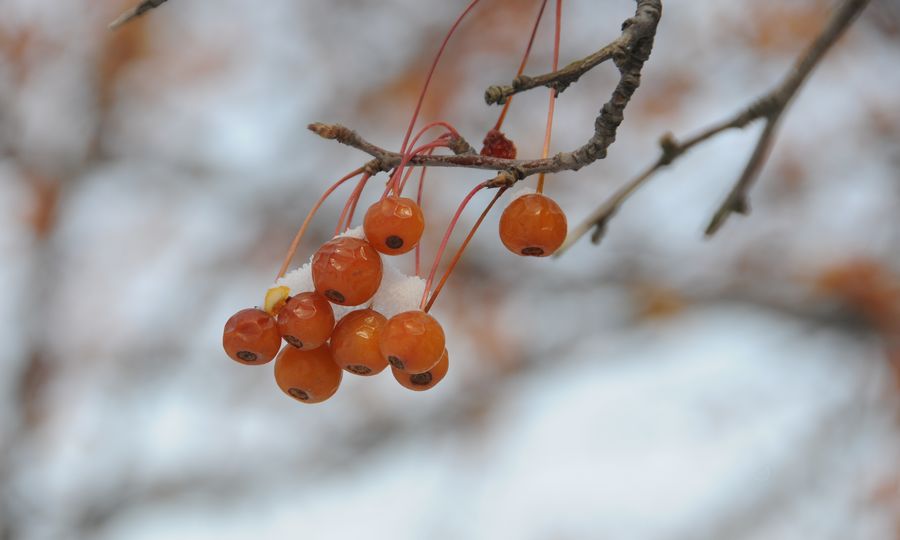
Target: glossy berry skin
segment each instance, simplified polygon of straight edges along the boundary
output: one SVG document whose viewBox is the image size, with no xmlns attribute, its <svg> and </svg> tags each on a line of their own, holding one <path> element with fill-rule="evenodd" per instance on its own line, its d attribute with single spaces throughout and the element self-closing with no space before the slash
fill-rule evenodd
<svg viewBox="0 0 900 540">
<path fill-rule="evenodd" d="M 304 350 L 293 347 L 285 347 L 276 357 L 274 372 L 276 382 L 283 392 L 295 399 L 304 403 L 318 403 L 326 400 L 336 392 L 342 380 L 342 371 L 333 360 L 329 346 L 324 345 L 316 349 Z"/>
<path fill-rule="evenodd" d="M 416 202 L 409 198 L 390 196 L 382 199 L 375 203 L 367 210 L 363 223 L 365 234 L 367 239 L 378 252 L 390 255 L 398 255 L 408 252 L 413 249 L 420 239 L 425 226 L 425 222 L 423 212 Z"/>
<path fill-rule="evenodd" d="M 369 376 L 378 374 L 387 367 L 388 362 L 381 354 L 379 348 L 380 337 L 387 320 L 382 314 L 370 309 L 361 309 L 349 313 L 340 320 L 334 330 L 331 337 L 331 348 L 334 360 L 342 369 L 357 375 Z"/>
<path fill-rule="evenodd" d="M 449 366 L 447 350 L 445 348 L 438 363 L 432 368 L 424 373 L 414 374 L 409 374 L 392 367 L 392 373 L 396 380 L 404 387 L 414 391 L 422 391 L 427 390 L 435 386 L 443 379 L 447 372 Z"/>
<path fill-rule="evenodd" d="M 248 308 L 237 312 L 226 322 L 223 333 L 223 346 L 229 357 L 240 363 L 248 365 L 262 365 L 272 360 L 278 352 L 281 346 L 281 338 L 278 331 L 275 319 L 265 311 L 253 308 Z"/>
<path fill-rule="evenodd" d="M 324 344 L 330 337 L 335 323 L 333 308 L 327 299 L 317 292 L 304 292 L 291 297 L 278 312 L 276 319 L 279 332 L 286 342 L 295 347 L 308 350 L 317 348 Z"/>
<path fill-rule="evenodd" d="M 560 207 L 551 199 L 542 194 L 535 193 L 518 197 L 507 206 L 500 219 L 499 229 L 501 241 L 514 254 L 525 256 L 545 257 L 553 254 L 563 243 L 567 234 L 567 219 Z"/>
<path fill-rule="evenodd" d="M 423 373 L 433 368 L 439 361 L 445 346 L 445 337 L 441 325 L 432 317 L 423 311 L 415 310 L 401 313 L 388 320 L 382 332 L 379 348 L 383 357 L 395 368 L 403 372 L 412 374 Z"/>
<path fill-rule="evenodd" d="M 342 236 L 325 243 L 315 254 L 312 260 L 312 276 L 316 291 L 335 304 L 350 306 L 360 305 L 370 299 L 380 286 L 383 270 L 380 256 L 370 243 L 364 240 Z"/>
</svg>

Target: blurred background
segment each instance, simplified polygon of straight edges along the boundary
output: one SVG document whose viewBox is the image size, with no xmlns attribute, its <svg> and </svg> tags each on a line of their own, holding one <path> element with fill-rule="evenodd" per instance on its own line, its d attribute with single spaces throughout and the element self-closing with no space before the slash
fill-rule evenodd
<svg viewBox="0 0 900 540">
<path fill-rule="evenodd" d="M 105 28 L 131 1 L 0 0 L 0 401 L 0 539 L 493 538 L 542 539 L 900 539 L 900 226 L 900 1 L 875 0 L 815 72 L 788 113 L 752 197 L 753 214 L 733 217 L 716 237 L 704 240 L 701 230 L 744 166 L 760 126 L 719 136 L 663 171 L 614 217 L 600 246 L 583 241 L 559 260 L 516 258 L 496 237 L 498 209 L 479 232 L 433 311 L 447 331 L 451 368 L 444 382 L 428 393 L 409 393 L 386 372 L 372 379 L 348 376 L 329 402 L 307 407 L 280 394 L 269 365 L 253 369 L 228 360 L 221 349 L 221 328 L 233 311 L 260 303 L 298 224 L 324 188 L 368 157 L 305 131 L 309 121 L 343 122 L 385 148 L 398 148 L 436 44 L 465 2 L 174 0 L 116 32 Z M 575 223 L 655 158 L 660 134 L 686 135 L 731 114 L 776 83 L 829 17 L 832 0 L 732 2 L 667 1 L 655 49 L 608 158 L 581 171 L 549 176 L 547 189 Z M 512 79 L 539 0 L 484 0 L 447 48 L 421 120 L 447 119 L 476 145 L 500 112 L 483 104 L 483 89 Z M 561 63 L 586 55 L 615 37 L 634 4 L 624 0 L 567 0 L 564 7 Z M 591 135 L 594 117 L 616 83 L 615 67 L 604 64 L 560 96 L 552 151 L 573 149 Z M 430 261 L 448 218 L 463 195 L 488 173 L 432 169 L 426 193 L 425 261 Z M 515 98 L 505 128 L 523 156 L 540 155 L 547 95 L 541 88 Z M 296 261 L 302 261 L 330 235 L 349 187 L 324 206 Z M 546 17 L 527 73 L 545 73 L 551 64 L 552 18 Z M 464 216 L 456 244 L 492 194 L 483 192 Z"/>
</svg>

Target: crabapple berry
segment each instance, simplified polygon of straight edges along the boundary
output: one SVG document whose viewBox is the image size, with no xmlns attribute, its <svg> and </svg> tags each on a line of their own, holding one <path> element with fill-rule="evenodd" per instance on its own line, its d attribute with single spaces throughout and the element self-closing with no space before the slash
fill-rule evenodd
<svg viewBox="0 0 900 540">
<path fill-rule="evenodd" d="M 375 203 L 367 210 L 363 224 L 366 237 L 376 250 L 387 255 L 397 255 L 408 252 L 413 249 L 420 239 L 425 225 L 423 213 L 418 204 L 410 198 L 390 196 L 381 199 Z"/>
<path fill-rule="evenodd" d="M 445 336 L 441 326 L 434 318 L 424 311 L 414 310 L 400 313 L 388 320 L 382 332 L 379 347 L 381 354 L 392 366 L 401 371 L 413 374 L 426 372 L 437 364 L 445 347 Z"/>
<path fill-rule="evenodd" d="M 383 270 L 380 256 L 370 243 L 364 240 L 348 237 L 340 237 L 325 243 L 314 255 L 312 261 L 312 276 L 315 289 L 333 303 L 348 306 L 359 305 L 370 299 L 380 286 Z"/>
<path fill-rule="evenodd" d="M 423 373 L 415 374 L 406 373 L 397 369 L 392 367 L 392 373 L 396 380 L 403 386 L 411 390 L 418 391 L 428 390 L 436 385 L 443 379 L 447 372 L 449 367 L 448 358 L 448 353 L 445 348 L 437 364 L 429 370 Z"/>
<path fill-rule="evenodd" d="M 264 364 L 272 360 L 278 352 L 281 345 L 281 338 L 278 331 L 275 319 L 268 313 L 262 310 L 254 308 L 247 308 L 239 311 L 229 318 L 225 325 L 223 333 L 223 346 L 229 357 L 240 363 L 248 365 L 259 365 Z"/>
<path fill-rule="evenodd" d="M 326 298 L 317 292 L 303 292 L 288 299 L 276 316 L 276 320 L 279 332 L 286 342 L 295 347 L 302 349 L 315 349 L 325 343 L 331 335 L 335 322 L 333 308 Z"/>
<path fill-rule="evenodd" d="M 368 376 L 380 373 L 388 364 L 387 360 L 381 355 L 379 348 L 379 341 L 382 330 L 387 321 L 383 315 L 371 309 L 361 309 L 349 313 L 342 318 L 335 327 L 331 337 L 331 348 L 334 360 L 341 368 L 354 374 Z"/>
<path fill-rule="evenodd" d="M 342 378 L 342 371 L 333 360 L 328 344 L 312 350 L 304 350 L 293 347 L 285 347 L 276 357 L 274 372 L 276 382 L 284 393 L 304 403 L 316 403 L 324 401 L 333 395 L 340 385 Z"/>
<path fill-rule="evenodd" d="M 564 242 L 567 232 L 567 222 L 565 214 L 553 200 L 543 194 L 533 193 L 516 198 L 505 209 L 500 219 L 499 228 L 501 241 L 512 253 L 525 256 L 545 257 L 554 253 Z"/>
</svg>

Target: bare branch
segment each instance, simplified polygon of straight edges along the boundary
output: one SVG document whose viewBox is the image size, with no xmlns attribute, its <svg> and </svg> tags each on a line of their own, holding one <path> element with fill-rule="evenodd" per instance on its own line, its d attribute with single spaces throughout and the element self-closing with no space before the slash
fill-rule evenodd
<svg viewBox="0 0 900 540">
<path fill-rule="evenodd" d="M 581 147 L 571 152 L 563 152 L 547 159 L 514 160 L 498 158 L 470 153 L 454 155 L 416 155 L 408 163 L 413 166 L 460 167 L 500 171 L 494 178 L 488 181 L 491 187 L 507 186 L 534 174 L 576 170 L 605 157 L 608 147 L 615 141 L 616 131 L 623 119 L 624 111 L 639 84 L 642 67 L 650 55 L 656 30 L 662 11 L 662 0 L 638 0 L 635 16 L 623 22 L 623 35 L 611 44 L 620 54 L 613 55 L 620 70 L 620 79 L 609 100 L 602 108 L 595 122 L 595 131 L 592 137 Z M 310 125 L 309 129 L 325 138 L 332 139 L 367 153 L 389 168 L 400 164 L 401 154 L 388 151 L 367 141 L 352 130 L 343 126 L 315 123 Z M 556 73 L 569 73 L 558 78 L 570 77 L 567 84 L 577 80 L 576 71 L 565 72 L 565 68 Z"/>
<path fill-rule="evenodd" d="M 140 16 L 149 11 L 165 3 L 168 0 L 143 0 L 143 1 L 123 13 L 112 22 L 108 26 L 110 30 L 114 30 L 135 18 Z"/>
<path fill-rule="evenodd" d="M 622 32 L 619 37 L 596 52 L 582 59 L 575 61 L 556 71 L 533 77 L 522 75 L 513 80 L 510 86 L 490 86 L 485 93 L 485 101 L 489 104 L 504 104 L 507 99 L 515 94 L 535 88 L 543 86 L 557 90 L 557 95 L 575 82 L 584 74 L 598 65 L 611 59 L 620 67 L 642 42 L 648 38 L 652 41 L 661 14 L 662 6 L 661 1 L 645 1 L 639 0 L 635 16 L 625 21 L 622 26 Z"/>
<path fill-rule="evenodd" d="M 592 239 L 595 243 L 601 238 L 609 219 L 617 212 L 621 204 L 660 169 L 666 167 L 691 148 L 726 130 L 745 127 L 756 120 L 764 119 L 766 123 L 754 150 L 738 181 L 715 213 L 706 230 L 707 235 L 713 235 L 732 213 L 749 213 L 748 191 L 759 174 L 774 140 L 775 130 L 779 120 L 802 85 L 830 48 L 857 17 L 870 0 L 845 0 L 833 15 L 822 32 L 798 58 L 791 70 L 779 85 L 759 98 L 739 113 L 704 130 L 697 135 L 680 143 L 669 133 L 660 140 L 661 155 L 648 169 L 627 183 L 571 231 L 564 245 L 555 255 L 560 254 L 591 229 L 595 230 Z"/>
</svg>

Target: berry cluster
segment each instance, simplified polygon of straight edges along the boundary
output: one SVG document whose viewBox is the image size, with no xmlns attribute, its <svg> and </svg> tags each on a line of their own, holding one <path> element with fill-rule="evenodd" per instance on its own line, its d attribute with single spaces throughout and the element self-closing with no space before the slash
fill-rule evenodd
<svg viewBox="0 0 900 540">
<path fill-rule="evenodd" d="M 275 381 L 286 394 L 304 403 L 316 403 L 326 400 L 338 390 L 344 371 L 361 376 L 375 376 L 390 365 L 394 376 L 400 384 L 413 390 L 425 390 L 437 385 L 447 372 L 448 360 L 443 329 L 434 318 L 423 310 L 413 309 L 400 312 L 389 318 L 372 307 L 373 298 L 382 286 L 384 274 L 383 255 L 396 255 L 410 251 L 417 245 L 424 229 L 424 216 L 418 204 L 407 198 L 385 197 L 370 207 L 364 219 L 364 239 L 344 234 L 327 242 L 316 251 L 309 265 L 299 271 L 310 271 L 313 289 L 290 295 L 290 287 L 278 285 L 268 291 L 264 308 L 242 309 L 227 321 L 223 335 L 223 347 L 232 359 L 245 365 L 263 365 L 275 359 Z M 336 318 L 336 311 L 343 307 L 344 314 Z"/>
<path fill-rule="evenodd" d="M 402 195 L 414 168 L 408 166 L 414 157 L 466 146 L 449 122 L 432 122 L 411 137 L 426 89 L 445 45 L 461 20 L 479 0 L 472 0 L 448 33 L 433 64 L 400 149 L 401 162 L 393 168 L 382 197 L 368 208 L 361 228 L 351 229 L 354 212 L 372 172 L 363 166 L 340 179 L 324 193 L 310 211 L 293 240 L 273 286 L 267 291 L 263 307 L 240 310 L 225 323 L 222 345 L 230 358 L 244 365 L 263 365 L 275 359 L 275 381 L 285 394 L 303 403 L 318 403 L 331 397 L 339 388 L 344 372 L 366 377 L 376 375 L 390 365 L 393 376 L 402 386 L 414 390 L 427 390 L 438 384 L 448 372 L 448 358 L 444 330 L 428 312 L 472 237 L 506 187 L 500 188 L 472 227 L 433 289 L 436 273 L 454 229 L 465 207 L 479 191 L 491 186 L 485 181 L 467 193 L 446 229 L 427 279 L 420 278 L 420 243 L 426 225 L 422 204 L 426 167 L 421 167 L 416 200 Z M 548 257 L 561 247 L 567 232 L 566 216 L 554 201 L 543 194 L 544 175 L 538 180 L 537 191 L 513 198 L 500 217 L 499 236 L 504 246 L 518 256 Z M 345 182 L 360 177 L 339 218 L 334 238 L 317 248 L 309 263 L 291 272 L 285 273 L 313 216 L 327 197 Z M 508 100 L 496 123 L 485 138 L 481 154 L 515 160 L 517 146 L 499 130 L 512 99 Z M 405 276 L 382 257 L 401 255 L 415 250 L 415 276 Z M 543 0 L 518 74 L 523 71 L 546 1 Z M 555 91 L 551 95 L 543 155 L 548 155 Z M 418 141 L 434 127 L 445 131 L 433 140 L 417 147 Z M 560 4 L 558 0 L 554 64 L 558 61 Z"/>
</svg>

